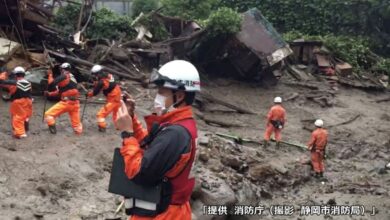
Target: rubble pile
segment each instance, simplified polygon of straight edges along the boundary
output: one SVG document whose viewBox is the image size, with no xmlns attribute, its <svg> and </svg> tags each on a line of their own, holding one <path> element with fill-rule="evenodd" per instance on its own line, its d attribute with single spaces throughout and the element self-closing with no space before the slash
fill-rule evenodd
<svg viewBox="0 0 390 220">
<path fill-rule="evenodd" d="M 382 91 L 387 89 L 389 81 L 388 76 L 384 75 L 376 76 L 372 74 L 364 74 L 358 75 L 350 64 L 336 57 L 325 47 L 321 41 L 307 41 L 303 39 L 298 39 L 288 43 L 293 51 L 293 55 L 289 57 L 286 62 L 286 73 L 299 82 L 306 83 L 322 81 L 328 82 L 330 88 L 337 91 L 337 84 L 368 90 L 373 90 Z"/>
</svg>

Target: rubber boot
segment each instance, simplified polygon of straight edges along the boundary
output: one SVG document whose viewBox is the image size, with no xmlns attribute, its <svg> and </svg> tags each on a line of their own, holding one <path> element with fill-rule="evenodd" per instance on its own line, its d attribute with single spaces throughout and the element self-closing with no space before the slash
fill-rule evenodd
<svg viewBox="0 0 390 220">
<path fill-rule="evenodd" d="M 328 182 L 328 180 L 323 174 L 323 172 L 320 172 L 319 175 L 320 176 L 319 179 L 324 182 Z"/>
<path fill-rule="evenodd" d="M 263 145 L 264 148 L 267 148 L 268 146 L 268 141 L 266 140 L 264 140 Z"/>
<path fill-rule="evenodd" d="M 55 125 L 51 125 L 50 127 L 49 125 L 49 130 L 51 134 L 56 134 L 57 133 L 56 126 Z"/>
<path fill-rule="evenodd" d="M 280 142 L 277 141 L 275 147 L 276 145 L 277 150 L 280 146 Z"/>
<path fill-rule="evenodd" d="M 12 136 L 17 139 L 22 139 L 27 137 L 27 134 L 23 134 L 19 136 L 14 136 L 16 135 Z"/>
<path fill-rule="evenodd" d="M 106 132 L 106 128 L 102 127 L 99 126 L 98 128 L 99 132 Z"/>
<path fill-rule="evenodd" d="M 27 121 L 25 121 L 24 124 L 25 131 L 28 132 L 29 130 L 29 122 Z"/>
<path fill-rule="evenodd" d="M 315 179 L 320 180 L 321 180 L 321 173 L 317 172 L 314 174 Z"/>
</svg>

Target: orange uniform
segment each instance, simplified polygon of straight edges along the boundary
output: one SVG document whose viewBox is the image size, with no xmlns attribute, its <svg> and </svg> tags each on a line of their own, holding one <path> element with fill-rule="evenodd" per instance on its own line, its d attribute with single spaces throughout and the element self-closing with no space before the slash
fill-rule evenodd
<svg viewBox="0 0 390 220">
<path fill-rule="evenodd" d="M 13 133 L 14 137 L 19 138 L 26 137 L 26 127 L 32 114 L 31 83 L 24 79 L 24 77 L 18 77 L 13 80 L 5 80 L 0 82 L 7 87 L 11 96 L 12 102 L 10 106 L 10 110 L 12 121 Z"/>
<path fill-rule="evenodd" d="M 98 112 L 96 116 L 98 125 L 101 128 L 106 128 L 107 125 L 105 121 L 105 119 L 110 113 L 114 114 L 112 116 L 113 121 L 115 122 L 117 118 L 117 112 L 120 106 L 121 96 L 121 91 L 120 87 L 116 83 L 112 75 L 108 73 L 108 76 L 100 79 L 96 82 L 95 83 L 94 90 L 90 92 L 88 92 L 88 97 L 92 97 L 97 95 L 102 91 L 104 92 L 103 93 L 106 97 L 106 103 Z"/>
<path fill-rule="evenodd" d="M 146 148 L 141 148 L 140 144 L 145 139 L 147 139 L 148 133 L 154 133 L 152 127 L 152 123 L 164 124 L 165 123 L 174 124 L 187 119 L 193 120 L 191 106 L 180 108 L 161 116 L 157 116 L 153 115 L 144 117 L 148 127 L 148 131 L 142 128 L 142 125 L 135 115 L 133 118 L 134 137 L 124 139 L 121 153 L 124 158 L 126 175 L 131 179 L 135 178 L 140 182 L 148 183 L 149 181 L 153 182 L 161 177 L 165 177 L 169 179 L 178 177 L 187 167 L 193 159 L 193 155 L 196 149 L 191 143 L 191 137 L 189 137 L 188 132 L 183 129 L 173 128 L 169 126 L 159 132 L 154 140 Z M 182 193 L 182 190 L 175 190 L 175 184 L 173 184 L 173 195 L 168 207 L 165 211 L 153 217 L 148 217 L 136 215 L 131 216 L 130 220 L 180 220 L 191 219 L 191 209 L 189 199 L 183 199 L 182 195 L 177 197 L 175 195 Z M 173 204 L 177 198 L 182 201 L 178 204 Z M 192 185 L 184 181 L 184 185 Z M 192 188 L 186 190 L 190 194 Z M 184 179 L 190 178 L 187 175 Z"/>
<path fill-rule="evenodd" d="M 48 72 L 48 85 L 53 83 L 54 81 L 53 73 L 52 69 L 49 69 Z"/>
<path fill-rule="evenodd" d="M 269 142 L 272 133 L 274 132 L 275 134 L 275 139 L 278 143 L 281 139 L 281 130 L 283 129 L 275 127 L 275 123 L 280 122 L 283 127 L 286 122 L 286 112 L 284 108 L 279 104 L 275 104 L 270 110 L 267 115 L 267 119 L 266 130 L 264 135 L 264 139 Z"/>
<path fill-rule="evenodd" d="M 312 132 L 311 138 L 308 144 L 309 151 L 310 149 L 311 151 L 311 156 L 312 164 L 313 168 L 316 173 L 323 173 L 324 171 L 324 164 L 323 162 L 325 153 L 325 149 L 327 144 L 328 134 L 327 130 L 323 128 L 318 128 Z"/>
<path fill-rule="evenodd" d="M 57 86 L 56 91 L 47 93 L 50 96 L 54 96 L 61 95 L 61 101 L 56 104 L 49 109 L 45 113 L 45 119 L 48 125 L 51 126 L 55 125 L 55 118 L 62 114 L 67 112 L 70 117 L 72 126 L 76 134 L 82 134 L 82 125 L 80 120 L 80 116 L 79 112 L 80 108 L 79 98 L 80 94 L 77 88 L 77 82 L 74 77 L 70 72 L 64 72 L 59 76 L 54 79 L 50 86 Z"/>
</svg>

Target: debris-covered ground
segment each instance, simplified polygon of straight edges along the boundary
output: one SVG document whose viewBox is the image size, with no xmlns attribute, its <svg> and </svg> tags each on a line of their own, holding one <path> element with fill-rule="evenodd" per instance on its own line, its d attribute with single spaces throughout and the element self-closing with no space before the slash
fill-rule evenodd
<svg viewBox="0 0 390 220">
<path fill-rule="evenodd" d="M 365 216 L 352 216 L 352 219 L 386 219 L 390 216 L 389 209 L 390 171 L 383 169 L 389 159 L 390 125 L 389 105 L 385 102 L 376 103 L 375 101 L 389 96 L 385 93 L 366 92 L 359 90 L 341 87 L 334 97 L 335 105 L 331 108 L 323 108 L 303 96 L 313 91 L 307 88 L 288 85 L 289 80 L 286 76 L 276 87 L 271 89 L 232 80 L 213 79 L 205 81 L 205 88 L 203 92 L 210 93 L 215 97 L 255 112 L 255 114 L 241 114 L 215 104 L 207 104 L 202 112 L 197 111 L 197 115 L 211 118 L 242 126 L 238 127 L 225 128 L 207 124 L 198 117 L 198 123 L 200 132 L 198 170 L 197 177 L 198 183 L 193 195 L 193 212 L 197 219 L 210 219 L 214 216 L 203 216 L 203 205 L 264 205 L 266 209 L 264 219 L 271 218 L 267 210 L 272 205 L 293 205 L 295 209 L 292 219 L 298 218 L 300 205 L 357 205 L 365 207 Z M 58 135 L 51 135 L 42 120 L 43 100 L 38 97 L 34 100 L 34 115 L 31 122 L 31 130 L 27 139 L 21 140 L 11 139 L 9 119 L 6 115 L 9 103 L 1 102 L 0 109 L 3 114 L 1 118 L 0 169 L 0 193 L 1 219 L 102 219 L 111 217 L 121 200 L 107 192 L 113 149 L 120 146 L 121 142 L 118 132 L 113 129 L 112 123 L 106 134 L 98 133 L 94 115 L 101 105 L 89 104 L 86 109 L 87 114 L 83 122 L 85 130 L 83 136 L 75 136 L 70 128 L 67 115 L 61 116 L 58 121 Z M 214 135 L 217 132 L 234 134 L 260 141 L 263 135 L 265 115 L 275 95 L 281 95 L 286 98 L 297 92 L 299 97 L 284 103 L 287 110 L 288 123 L 283 133 L 283 139 L 288 141 L 306 143 L 310 134 L 306 129 L 311 129 L 305 122 L 320 117 L 324 119 L 330 132 L 330 138 L 328 147 L 329 157 L 326 162 L 326 175 L 328 182 L 321 183 L 310 177 L 310 166 L 303 164 L 308 158 L 308 152 L 303 152 L 293 147 L 283 145 L 280 149 L 275 149 L 273 144 L 266 149 L 257 144 L 240 145 Z M 131 90 L 137 98 L 138 115 L 146 115 L 151 106 L 153 92 L 133 85 Z M 300 217 L 302 219 L 323 219 L 323 216 Z M 358 114 L 358 119 L 346 124 L 334 126 L 353 119 Z M 372 207 L 376 207 L 376 216 L 370 216 Z M 332 219 L 345 219 L 349 216 L 339 216 Z M 258 215 L 251 218 L 258 219 Z"/>
<path fill-rule="evenodd" d="M 3 23 L 0 34 L 0 73 L 7 75 L 17 66 L 22 66 L 30 72 L 26 77 L 33 85 L 33 95 L 42 95 L 49 68 L 58 75 L 60 63 L 69 62 L 77 80 L 87 86 L 91 67 L 99 63 L 118 80 L 122 88 L 132 94 L 136 101 L 138 116 L 149 115 L 155 93 L 148 88 L 148 76 L 152 69 L 174 59 L 190 60 L 201 72 L 202 90 L 197 96 L 194 110 L 199 132 L 198 158 L 195 165 L 197 181 L 192 197 L 193 219 L 390 219 L 390 170 L 384 167 L 390 160 L 390 109 L 389 76 L 384 72 L 356 72 L 353 66 L 337 57 L 319 41 L 307 41 L 299 39 L 286 43 L 282 37 L 258 9 L 251 9 L 241 14 L 243 20 L 238 24 L 240 31 L 227 37 L 210 37 L 210 28 L 202 27 L 194 21 L 164 15 L 158 10 L 136 17 L 127 29 L 133 36 L 126 33 L 118 34 L 117 39 L 88 39 L 85 30 L 95 22 L 92 1 L 84 1 L 74 33 L 65 33 L 65 29 L 52 27 L 55 4 L 63 1 L 54 1 L 52 7 L 35 0 L 0 1 L 0 19 Z M 0 219 L 126 219 L 122 209 L 115 217 L 114 212 L 123 199 L 107 192 L 114 149 L 121 146 L 121 139 L 111 121 L 106 133 L 98 132 L 95 115 L 105 98 L 99 97 L 87 105 L 83 122 L 84 132 L 81 136 L 74 136 L 67 114 L 57 118 L 57 135 L 51 135 L 42 119 L 45 103 L 42 96 L 34 96 L 33 114 L 27 139 L 17 140 L 12 138 L 8 102 L 0 100 Z M 309 152 L 286 144 L 277 149 L 272 143 L 267 149 L 262 144 L 266 115 L 275 96 L 282 96 L 287 113 L 287 123 L 282 134 L 284 141 L 303 145 L 308 142 L 315 118 L 322 118 L 329 133 L 327 152 L 325 179 L 320 181 L 312 177 Z M 152 36 L 152 31 L 164 29 L 165 37 L 158 42 Z M 237 136 L 252 141 L 239 143 L 220 134 Z M 308 208 L 312 213 L 319 209 L 319 215 L 305 215 Z M 271 216 L 281 212 L 292 216 Z M 333 213 L 339 207 L 340 215 Z M 69 4 L 82 5 L 69 0 Z M 54 103 L 48 101 L 46 109 Z M 18 20 L 16 27 L 13 20 Z"/>
</svg>

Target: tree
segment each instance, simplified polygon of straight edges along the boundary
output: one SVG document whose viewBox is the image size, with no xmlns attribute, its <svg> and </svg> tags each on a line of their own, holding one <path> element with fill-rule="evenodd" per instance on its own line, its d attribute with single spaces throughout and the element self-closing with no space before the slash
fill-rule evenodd
<svg viewBox="0 0 390 220">
<path fill-rule="evenodd" d="M 159 6 L 159 1 L 157 0 L 134 0 L 132 4 L 132 16 L 135 17 L 136 17 L 142 12 L 145 14 L 151 11 L 156 10 Z"/>
<path fill-rule="evenodd" d="M 241 15 L 232 9 L 225 7 L 221 7 L 223 8 L 220 8 L 216 11 L 212 13 L 207 21 L 207 27 L 209 30 L 209 34 L 212 36 L 233 34 L 240 31 L 242 18 Z"/>
<path fill-rule="evenodd" d="M 219 1 L 220 0 L 161 0 L 162 5 L 164 6 L 163 13 L 167 15 L 179 17 L 190 20 L 204 19 L 208 18 L 212 10 L 218 5 Z"/>
</svg>

